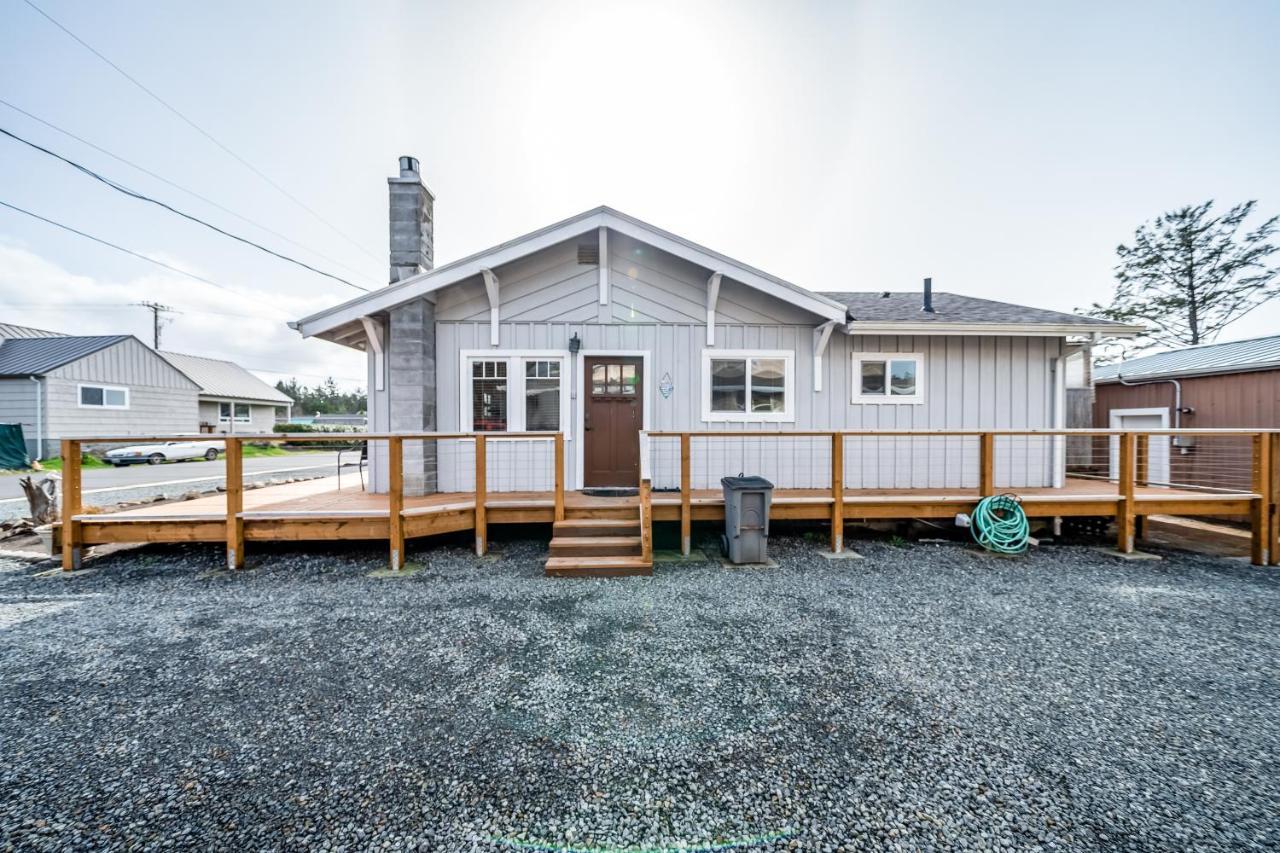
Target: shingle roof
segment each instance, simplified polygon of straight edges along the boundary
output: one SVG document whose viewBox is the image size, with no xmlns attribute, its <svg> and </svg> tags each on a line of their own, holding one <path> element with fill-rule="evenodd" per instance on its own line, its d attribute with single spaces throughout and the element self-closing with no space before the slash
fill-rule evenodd
<svg viewBox="0 0 1280 853">
<path fill-rule="evenodd" d="M 899 292 L 879 291 L 874 292 L 827 292 L 822 295 L 847 305 L 854 322 L 885 322 L 991 324 L 1025 324 L 1103 327 L 1114 326 L 1119 330 L 1125 328 L 1124 324 L 1088 317 L 945 292 L 933 292 L 934 313 L 922 311 L 922 295 L 920 291 Z"/>
<path fill-rule="evenodd" d="M 64 333 L 48 331 L 14 324 L 0 323 L 0 340 L 16 338 L 32 338 L 65 337 Z"/>
<path fill-rule="evenodd" d="M 230 361 L 162 351 L 161 356 L 201 387 L 200 395 L 238 400 L 288 404 L 293 402 L 291 398 L 259 379 L 242 367 Z"/>
<path fill-rule="evenodd" d="M 0 343 L 0 376 L 16 376 L 43 375 L 57 368 L 78 360 L 107 347 L 129 339 L 128 335 L 107 336 L 68 336 L 7 339 Z"/>
<path fill-rule="evenodd" d="M 1101 366 L 1094 368 L 1095 382 L 1115 382 L 1122 374 L 1125 379 L 1228 373 L 1269 369 L 1280 369 L 1280 335 L 1239 341 L 1195 346 L 1131 359 L 1121 363 Z"/>
</svg>

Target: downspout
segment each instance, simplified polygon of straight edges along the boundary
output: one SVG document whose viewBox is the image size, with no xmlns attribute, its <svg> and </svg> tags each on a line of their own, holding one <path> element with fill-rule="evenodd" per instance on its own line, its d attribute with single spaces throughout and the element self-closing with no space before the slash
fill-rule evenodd
<svg viewBox="0 0 1280 853">
<path fill-rule="evenodd" d="M 43 387 L 38 376 L 33 375 L 28 378 L 35 384 L 36 390 L 36 452 L 34 462 L 42 461 L 43 457 L 43 443 L 44 439 L 43 416 L 42 395 Z"/>
</svg>

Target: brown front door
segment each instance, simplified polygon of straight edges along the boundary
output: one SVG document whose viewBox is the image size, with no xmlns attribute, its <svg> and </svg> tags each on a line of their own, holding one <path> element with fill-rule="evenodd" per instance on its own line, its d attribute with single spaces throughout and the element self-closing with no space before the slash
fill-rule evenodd
<svg viewBox="0 0 1280 853">
<path fill-rule="evenodd" d="M 638 434 L 643 424 L 643 361 L 639 358 L 607 356 L 584 356 L 584 439 L 584 485 L 588 487 L 611 486 L 637 487 L 639 479 L 639 445 Z"/>
</svg>

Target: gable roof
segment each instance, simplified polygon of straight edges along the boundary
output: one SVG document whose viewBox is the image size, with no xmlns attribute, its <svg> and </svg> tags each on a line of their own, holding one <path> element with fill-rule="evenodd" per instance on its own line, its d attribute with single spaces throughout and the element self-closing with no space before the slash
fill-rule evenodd
<svg viewBox="0 0 1280 853">
<path fill-rule="evenodd" d="M 64 333 L 49 331 L 12 324 L 0 323 L 0 340 L 18 338 L 32 338 L 65 337 Z"/>
<path fill-rule="evenodd" d="M 829 292 L 824 295 L 847 306 L 850 316 L 849 331 L 853 333 L 883 331 L 897 333 L 906 331 L 933 332 L 951 331 L 951 326 L 987 333 L 1016 332 L 1060 335 L 1097 333 L 1112 336 L 1130 336 L 1139 332 L 1141 328 L 1111 321 L 945 292 L 933 293 L 933 314 L 922 310 L 922 293 L 918 291 L 901 292 L 879 291 L 875 292 Z"/>
<path fill-rule="evenodd" d="M 201 396 L 218 397 L 255 402 L 263 402 L 279 404 L 293 404 L 293 399 L 261 380 L 234 362 L 171 352 L 161 352 L 158 354 L 199 386 Z"/>
<path fill-rule="evenodd" d="M 1094 367 L 1094 380 L 1100 383 L 1119 382 L 1121 375 L 1125 380 L 1185 376 L 1222 374 L 1280 368 L 1280 335 L 1238 341 L 1194 346 L 1131 359 L 1120 363 Z"/>
<path fill-rule="evenodd" d="M 0 376 L 17 376 L 44 375 L 62 366 L 83 358 L 105 348 L 130 339 L 131 335 L 115 335 L 111 336 L 70 336 L 9 338 L 0 342 Z"/>
<path fill-rule="evenodd" d="M 845 306 L 823 295 L 801 287 L 605 206 L 601 206 L 456 261 L 360 296 L 290 324 L 305 337 L 321 335 L 412 299 L 429 294 L 479 274 L 483 270 L 498 266 L 603 227 L 641 241 L 809 311 L 826 320 L 845 321 Z"/>
</svg>

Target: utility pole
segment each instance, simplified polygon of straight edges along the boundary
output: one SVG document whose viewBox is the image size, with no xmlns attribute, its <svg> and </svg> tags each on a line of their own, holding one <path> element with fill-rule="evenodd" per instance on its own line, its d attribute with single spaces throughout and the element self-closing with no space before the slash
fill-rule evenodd
<svg viewBox="0 0 1280 853">
<path fill-rule="evenodd" d="M 135 306 L 147 308 L 153 315 L 153 348 L 158 351 L 160 347 L 162 321 L 161 314 L 171 314 L 182 313 L 169 306 L 150 301 L 144 301 L 137 303 L 133 303 Z"/>
</svg>

